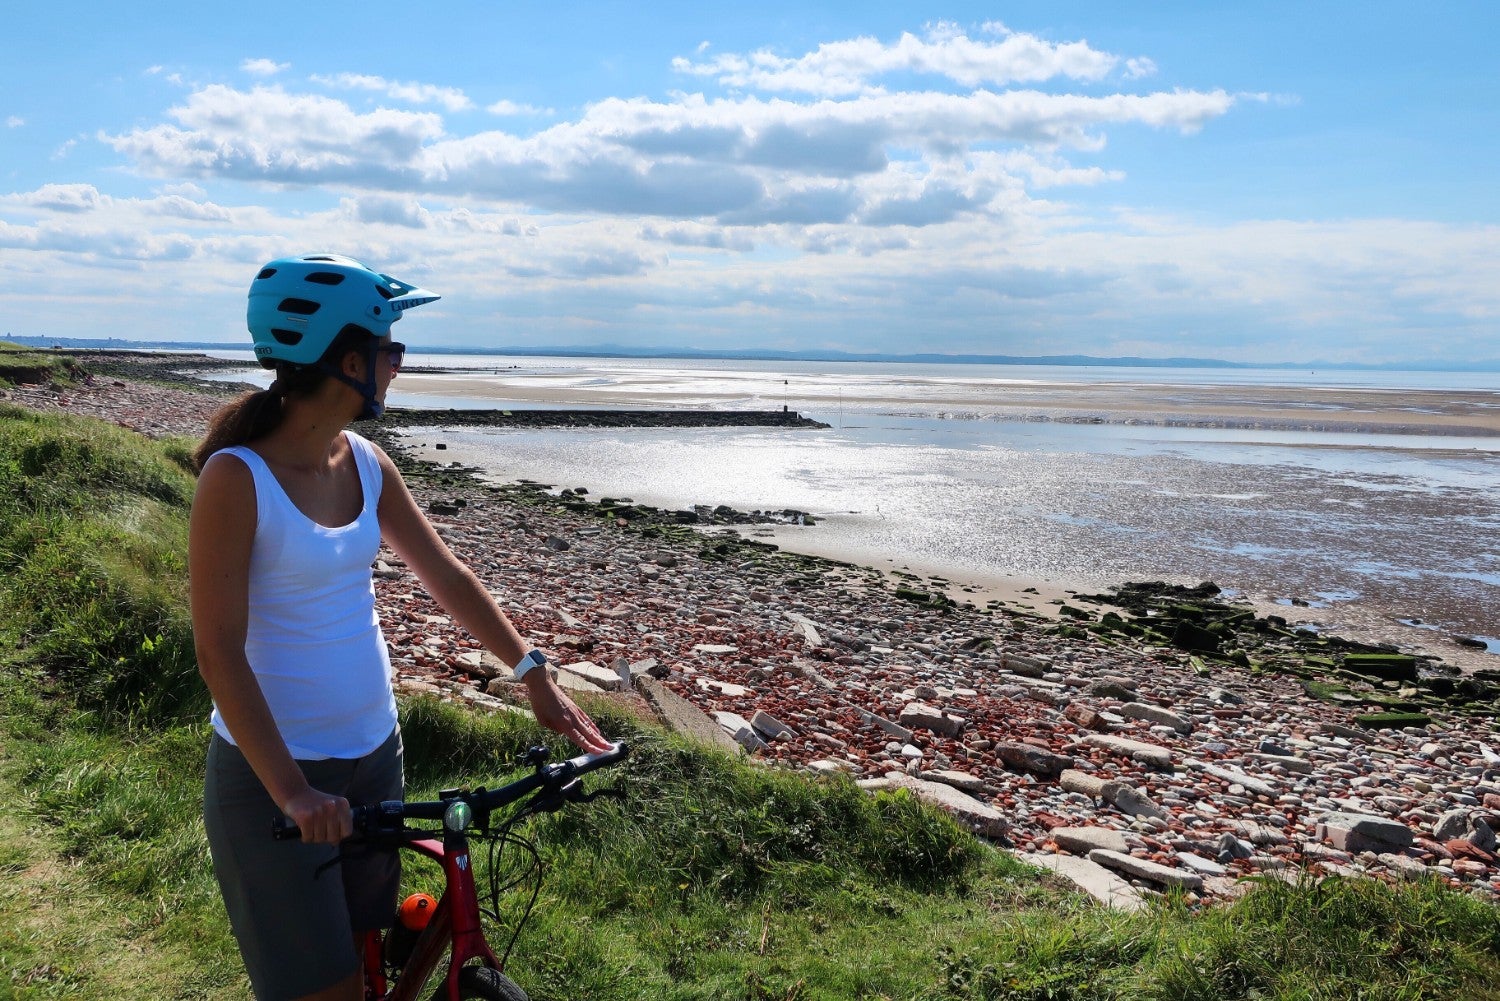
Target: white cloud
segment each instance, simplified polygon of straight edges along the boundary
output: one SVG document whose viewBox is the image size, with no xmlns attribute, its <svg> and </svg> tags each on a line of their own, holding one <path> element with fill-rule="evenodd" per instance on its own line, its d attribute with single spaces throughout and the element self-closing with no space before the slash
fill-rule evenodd
<svg viewBox="0 0 1500 1001">
<path fill-rule="evenodd" d="M 213 84 L 169 112 L 175 122 L 102 138 L 144 170 L 166 177 L 223 177 L 307 186 L 352 185 L 393 196 L 425 194 L 468 197 L 556 211 L 716 219 L 737 225 L 841 223 L 858 217 L 870 225 L 927 225 L 961 212 L 982 212 L 1007 175 L 1051 187 L 1119 178 L 1103 168 L 1075 169 L 1058 155 L 1062 149 L 1100 150 L 1106 128 L 1134 125 L 1191 133 L 1232 108 L 1235 98 L 1223 92 L 1181 91 L 1093 96 L 1032 91 L 869 94 L 846 100 L 718 99 L 689 95 L 672 102 L 609 98 L 591 106 L 579 118 L 524 137 L 498 130 L 450 137 L 434 114 L 388 109 L 362 113 L 335 99 L 261 86 L 247 92 Z M 881 180 L 909 160 L 930 174 L 959 162 L 966 176 L 929 184 L 920 194 L 878 195 Z M 1031 152 L 1014 166 L 986 154 L 995 145 Z"/>
<path fill-rule="evenodd" d="M 0 207 L 8 206 L 76 216 L 104 214 L 113 210 L 138 215 L 145 219 L 168 217 L 211 222 L 231 222 L 233 217 L 225 208 L 197 197 L 180 193 L 162 193 L 150 199 L 118 198 L 102 193 L 93 184 L 46 184 L 30 192 L 0 196 Z"/>
<path fill-rule="evenodd" d="M 160 196 L 154 199 L 143 201 L 142 206 L 150 212 L 183 219 L 213 222 L 230 222 L 233 217 L 227 209 L 212 203 L 174 194 Z"/>
<path fill-rule="evenodd" d="M 970 38 L 951 23 L 941 22 L 929 28 L 924 38 L 905 32 L 892 44 L 868 37 L 822 44 L 815 50 L 797 57 L 783 57 L 763 48 L 747 55 L 725 54 L 698 64 L 682 57 L 673 60 L 673 68 L 684 74 L 712 78 L 726 87 L 780 92 L 791 91 L 824 96 L 842 96 L 875 91 L 872 79 L 901 72 L 935 75 L 967 87 L 1042 82 L 1060 77 L 1088 81 L 1100 81 L 1118 66 L 1119 57 L 1093 49 L 1087 42 L 1050 43 L 1030 34 L 1010 32 L 994 21 L 984 26 L 987 32 L 1001 36 L 998 41 Z M 1135 60 L 1136 69 L 1150 60 Z"/>
<path fill-rule="evenodd" d="M 684 224 L 665 227 L 650 225 L 642 226 L 640 235 L 643 240 L 654 242 L 662 242 L 677 246 L 746 252 L 754 249 L 755 241 L 748 232 L 731 227 Z"/>
<path fill-rule="evenodd" d="M 746 88 L 726 96 L 603 97 L 566 120 L 477 130 L 441 115 L 473 107 L 456 89 L 347 74 L 278 85 L 195 87 L 159 116 L 100 135 L 127 169 L 158 180 L 150 198 L 111 196 L 107 180 L 0 195 L 0 267 L 27 269 L 29 301 L 58 300 L 103 272 L 170 274 L 182 300 L 182 330 L 201 330 L 203 316 L 224 316 L 225 339 L 240 336 L 244 281 L 263 260 L 308 248 L 336 249 L 463 298 L 441 336 L 446 343 L 483 343 L 503 321 L 510 343 L 708 343 L 1035 353 L 1131 353 L 1114 345 L 1171 344 L 1163 329 L 1193 332 L 1192 354 L 1253 358 L 1295 357 L 1328 340 L 1372 360 L 1400 356 L 1430 331 L 1458 330 L 1445 344 L 1480 343 L 1500 314 L 1500 229 L 1391 221 L 1210 226 L 1183 219 L 1091 213 L 1058 192 L 1121 181 L 1107 143 L 1125 128 L 1190 135 L 1251 100 L 1276 108 L 1279 97 L 1131 83 L 1156 72 L 1152 60 L 1097 51 L 1083 41 L 1054 43 L 992 23 L 974 31 L 941 23 L 889 42 L 850 38 L 795 56 L 710 54 L 705 44 L 685 66 L 704 83 Z M 114 310 L 121 329 L 159 329 L 161 304 Z M 539 109 L 501 100 L 486 108 L 493 115 L 538 115 Z M 129 284 L 95 283 L 129 303 Z"/>
<path fill-rule="evenodd" d="M 6 196 L 5 202 L 28 207 L 68 213 L 88 213 L 109 204 L 109 196 L 101 194 L 92 184 L 46 184 L 34 191 L 23 194 Z"/>
<path fill-rule="evenodd" d="M 313 82 L 338 89 L 380 92 L 393 99 L 418 104 L 439 104 L 452 113 L 473 108 L 473 102 L 459 89 L 428 84 L 391 81 L 379 76 L 345 73 L 332 76 L 315 75 L 311 77 Z"/>
<path fill-rule="evenodd" d="M 7 128 L 18 128 L 25 125 L 25 119 L 12 115 L 7 118 L 5 123 Z"/>
<path fill-rule="evenodd" d="M 485 107 L 485 111 L 498 116 L 517 116 L 550 115 L 555 113 L 553 109 L 546 109 L 502 99 Z"/>
<path fill-rule="evenodd" d="M 309 184 L 376 176 L 393 185 L 426 144 L 442 135 L 442 122 L 433 114 L 380 109 L 361 115 L 340 101 L 318 96 L 289 94 L 279 88 L 260 88 L 247 92 L 213 84 L 190 95 L 186 104 L 173 108 L 169 113 L 181 126 L 159 125 L 117 136 L 101 135 L 100 139 L 135 160 L 147 173 L 184 177 L 221 177 Z"/>
<path fill-rule="evenodd" d="M 200 201 L 206 199 L 207 193 L 202 187 L 191 182 L 184 182 L 180 183 L 165 184 L 156 189 L 159 195 L 175 195 Z"/>
<path fill-rule="evenodd" d="M 356 222 L 395 225 L 415 229 L 425 229 L 432 225 L 432 215 L 413 198 L 395 198 L 371 195 L 342 201 L 345 207 Z"/>
<path fill-rule="evenodd" d="M 265 77 L 275 75 L 291 67 L 289 63 L 278 63 L 270 59 L 262 58 L 247 59 L 241 62 L 241 70 L 255 76 Z"/>
</svg>

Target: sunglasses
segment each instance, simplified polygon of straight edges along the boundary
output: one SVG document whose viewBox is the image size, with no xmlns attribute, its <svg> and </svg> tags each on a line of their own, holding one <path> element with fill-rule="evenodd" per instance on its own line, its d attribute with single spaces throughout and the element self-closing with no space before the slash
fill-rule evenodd
<svg viewBox="0 0 1500 1001">
<path fill-rule="evenodd" d="M 388 354 L 391 367 L 393 372 L 398 371 L 402 363 L 406 347 L 403 343 L 393 341 L 377 347 L 377 352 L 382 352 Z"/>
</svg>

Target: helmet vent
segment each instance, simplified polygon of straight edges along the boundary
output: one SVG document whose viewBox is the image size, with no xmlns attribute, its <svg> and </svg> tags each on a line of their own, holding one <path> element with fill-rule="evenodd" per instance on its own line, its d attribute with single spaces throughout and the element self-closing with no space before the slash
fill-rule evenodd
<svg viewBox="0 0 1500 1001">
<path fill-rule="evenodd" d="M 277 268 L 267 267 L 262 270 L 257 276 L 257 280 L 263 280 L 271 277 L 277 273 Z"/>
<path fill-rule="evenodd" d="M 309 256 L 301 258 L 303 261 L 312 262 L 316 261 L 325 262 L 333 262 L 335 258 L 328 256 Z"/>
<path fill-rule="evenodd" d="M 302 339 L 304 335 L 300 332 L 276 328 L 272 328 L 270 332 L 275 339 L 280 343 L 289 346 L 297 345 Z"/>
<path fill-rule="evenodd" d="M 383 285 L 376 285 L 375 289 L 384 299 L 388 300 L 393 297 L 393 293 Z"/>
<path fill-rule="evenodd" d="M 300 298 L 290 297 L 282 300 L 278 307 L 280 312 L 302 315 L 312 315 L 320 309 L 320 304 L 310 300 Z"/>
<path fill-rule="evenodd" d="M 307 281 L 323 285 L 334 286 L 339 284 L 343 281 L 345 276 L 341 274 L 332 272 L 321 271 L 311 273 L 306 276 Z"/>
</svg>

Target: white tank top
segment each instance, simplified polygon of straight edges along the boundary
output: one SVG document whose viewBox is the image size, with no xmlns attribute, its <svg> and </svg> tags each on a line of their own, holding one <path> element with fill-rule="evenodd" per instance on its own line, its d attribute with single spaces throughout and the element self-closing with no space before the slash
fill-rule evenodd
<svg viewBox="0 0 1500 1001">
<path fill-rule="evenodd" d="M 356 461 L 363 498 L 362 510 L 353 522 L 333 529 L 318 524 L 300 512 L 261 457 L 243 445 L 221 450 L 237 457 L 253 472 L 258 516 L 249 570 L 249 612 L 245 653 L 290 753 L 297 759 L 358 758 L 376 749 L 393 731 L 397 718 L 387 649 L 375 609 L 372 567 L 381 542 L 377 513 L 383 478 L 373 445 L 355 433 L 345 432 Z M 210 719 L 217 733 L 233 742 L 216 705 Z"/>
</svg>

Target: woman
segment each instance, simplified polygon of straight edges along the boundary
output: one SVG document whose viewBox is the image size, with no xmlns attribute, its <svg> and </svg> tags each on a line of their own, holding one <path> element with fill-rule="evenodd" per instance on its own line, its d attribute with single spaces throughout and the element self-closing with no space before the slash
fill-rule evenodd
<svg viewBox="0 0 1500 1001">
<path fill-rule="evenodd" d="M 351 832 L 350 803 L 402 798 L 401 745 L 386 648 L 375 609 L 371 568 L 382 540 L 403 559 L 433 597 L 523 681 L 538 720 L 590 752 L 609 747 L 593 722 L 553 683 L 541 654 L 530 649 L 473 573 L 450 552 L 421 512 L 388 455 L 344 426 L 380 415 L 404 348 L 390 339 L 390 327 L 407 309 L 439 297 L 375 272 L 348 258 L 326 255 L 272 261 L 259 272 L 249 292 L 248 322 L 258 360 L 277 374 L 270 389 L 240 397 L 217 413 L 195 457 L 201 470 L 190 525 L 191 600 L 198 661 L 214 703 L 205 789 L 205 819 L 217 878 L 258 998 L 361 998 L 358 946 L 364 931 L 389 924 L 395 908 L 399 862 L 395 852 L 365 854 L 319 871 Z M 302 844 L 272 842 L 269 821 L 283 814 L 302 829 Z"/>
</svg>

